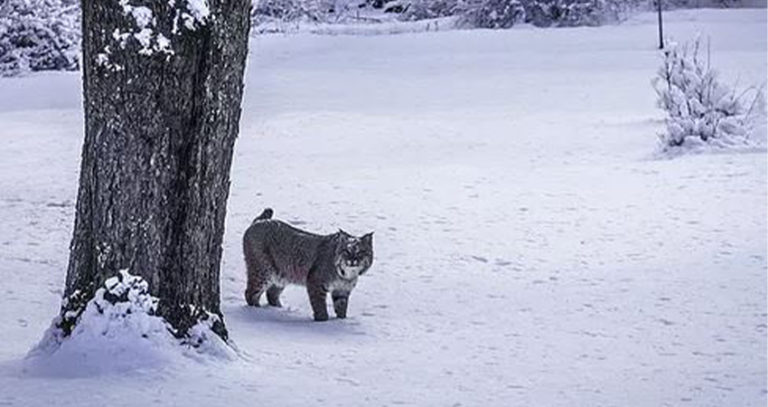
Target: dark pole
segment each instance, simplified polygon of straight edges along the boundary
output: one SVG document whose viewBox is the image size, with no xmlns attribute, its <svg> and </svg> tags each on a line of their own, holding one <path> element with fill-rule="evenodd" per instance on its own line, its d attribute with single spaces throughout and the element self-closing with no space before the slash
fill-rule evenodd
<svg viewBox="0 0 768 407">
<path fill-rule="evenodd" d="M 659 41 L 659 49 L 663 49 L 664 47 L 663 35 L 662 20 L 662 0 L 656 0 L 658 13 L 658 19 Z"/>
</svg>

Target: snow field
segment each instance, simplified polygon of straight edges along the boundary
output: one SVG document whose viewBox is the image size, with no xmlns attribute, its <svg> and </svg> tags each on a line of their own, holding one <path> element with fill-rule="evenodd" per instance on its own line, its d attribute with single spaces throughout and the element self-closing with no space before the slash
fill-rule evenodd
<svg viewBox="0 0 768 407">
<path fill-rule="evenodd" d="M 243 358 L 237 361 L 170 364 L 145 370 L 115 369 L 75 378 L 27 369 L 21 360 L 56 314 L 63 283 L 73 215 L 82 127 L 78 74 L 50 74 L 0 81 L 0 182 L 3 234 L 0 243 L 0 322 L 5 340 L 0 350 L 0 405 L 224 405 L 443 405 L 760 406 L 766 403 L 766 152 L 655 158 L 655 134 L 664 127 L 650 82 L 660 62 L 655 47 L 654 15 L 647 14 L 622 25 L 597 28 L 484 30 L 374 36 L 265 36 L 252 39 L 241 130 L 235 154 L 222 269 L 222 304 L 228 329 Z M 287 288 L 281 309 L 246 308 L 242 295 L 246 282 L 239 237 L 253 218 L 266 206 L 275 208 L 275 216 L 312 231 L 330 233 L 340 227 L 358 235 L 374 229 L 375 263 L 350 297 L 350 318 L 314 324 L 304 289 Z M 678 39 L 690 39 L 699 31 L 712 38 L 713 64 L 729 79 L 759 84 L 766 75 L 766 18 L 764 10 L 703 10 L 668 13 L 667 33 Z"/>
</svg>

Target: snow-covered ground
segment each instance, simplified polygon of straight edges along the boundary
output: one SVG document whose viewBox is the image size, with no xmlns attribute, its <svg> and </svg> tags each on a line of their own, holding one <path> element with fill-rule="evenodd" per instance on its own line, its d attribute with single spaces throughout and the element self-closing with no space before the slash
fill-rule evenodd
<svg viewBox="0 0 768 407">
<path fill-rule="evenodd" d="M 236 149 L 222 271 L 223 308 L 230 333 L 243 357 L 233 362 L 187 361 L 127 371 L 105 365 L 98 373 L 79 372 L 76 363 L 50 373 L 29 368 L 22 360 L 58 311 L 72 227 L 82 129 L 79 75 L 55 73 L 0 80 L 0 350 L 0 405 L 29 406 L 211 405 L 626 406 L 765 406 L 766 400 L 766 152 L 695 155 L 666 160 L 653 157 L 656 135 L 663 127 L 650 81 L 659 63 L 654 15 L 646 13 L 623 25 L 598 28 L 483 30 L 375 36 L 268 36 L 253 38 L 241 132 Z M 242 300 L 245 278 L 239 238 L 251 219 L 268 205 L 279 217 L 312 231 L 330 233 L 340 227 L 357 234 L 375 230 L 376 261 L 351 297 L 350 318 L 314 324 L 304 289 L 287 288 L 283 309 L 251 309 Z M 762 10 L 681 11 L 667 14 L 666 33 L 682 41 L 700 32 L 711 39 L 712 62 L 730 82 L 759 83 L 766 80 L 766 11 Z"/>
</svg>

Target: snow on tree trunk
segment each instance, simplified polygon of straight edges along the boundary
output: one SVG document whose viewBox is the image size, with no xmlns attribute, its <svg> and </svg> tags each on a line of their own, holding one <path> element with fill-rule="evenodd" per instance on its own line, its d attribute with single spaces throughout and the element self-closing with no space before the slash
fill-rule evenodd
<svg viewBox="0 0 768 407">
<path fill-rule="evenodd" d="M 155 312 L 169 323 L 175 336 L 182 338 L 201 320 L 213 321 L 211 329 L 224 339 L 228 338 L 220 311 L 219 272 L 232 149 L 238 131 L 249 28 L 250 0 L 173 0 L 160 2 L 131 0 L 82 0 L 85 131 L 75 224 L 61 315 L 57 325 L 64 337 L 70 334 L 99 286 L 125 269 L 147 281 L 151 294 L 159 299 Z"/>
</svg>

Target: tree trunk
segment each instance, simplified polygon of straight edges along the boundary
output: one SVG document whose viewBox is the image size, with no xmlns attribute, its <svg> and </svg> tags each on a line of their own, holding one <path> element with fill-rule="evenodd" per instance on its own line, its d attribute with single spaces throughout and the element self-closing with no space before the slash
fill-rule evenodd
<svg viewBox="0 0 768 407">
<path fill-rule="evenodd" d="M 124 268 L 148 281 L 151 293 L 160 299 L 157 312 L 170 323 L 178 337 L 183 337 L 191 326 L 213 314 L 221 317 L 219 286 L 220 260 L 233 145 L 238 132 L 250 20 L 250 0 L 82 0 L 85 133 L 76 214 L 60 327 L 69 336 L 80 313 L 102 283 Z M 222 318 L 212 327 L 224 340 L 228 336 Z"/>
</svg>

